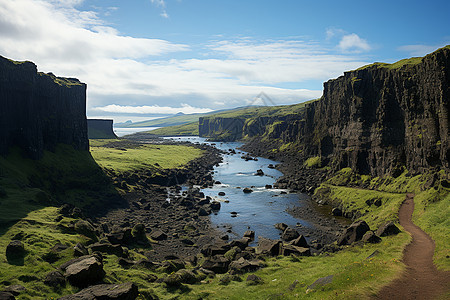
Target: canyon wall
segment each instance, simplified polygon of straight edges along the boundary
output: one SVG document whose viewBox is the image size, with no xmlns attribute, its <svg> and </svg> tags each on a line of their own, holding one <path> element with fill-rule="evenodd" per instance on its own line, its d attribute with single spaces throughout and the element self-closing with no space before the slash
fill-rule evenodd
<svg viewBox="0 0 450 300">
<path fill-rule="evenodd" d="M 89 139 L 116 139 L 117 137 L 113 130 L 113 120 L 111 119 L 87 119 L 87 121 L 88 135 Z"/>
<path fill-rule="evenodd" d="M 450 45 L 421 58 L 406 59 L 393 64 L 376 63 L 350 72 L 345 72 L 343 76 L 324 83 L 324 90 L 322 98 L 306 105 L 304 110 L 293 115 L 272 118 L 261 122 L 251 128 L 252 135 L 246 135 L 246 127 L 258 120 L 258 116 L 241 120 L 232 125 L 232 119 L 222 123 L 218 118 L 210 117 L 208 126 L 200 127 L 202 136 L 212 136 L 217 128 L 233 127 L 237 137 L 260 136 L 250 142 L 261 148 L 273 147 L 274 141 L 280 146 L 290 143 L 296 145 L 296 153 L 306 159 L 312 156 L 320 156 L 323 162 L 334 170 L 349 167 L 362 174 L 370 174 L 374 176 L 396 175 L 405 167 L 413 174 L 435 168 L 450 171 L 450 147 L 449 124 L 450 96 Z M 238 124 L 244 125 L 238 130 Z"/>
<path fill-rule="evenodd" d="M 87 133 L 86 114 L 86 84 L 80 82 L 76 79 L 56 77 L 51 73 L 46 74 L 37 71 L 36 65 L 30 62 L 15 62 L 0 56 L 0 155 L 6 155 L 10 147 L 19 146 L 30 158 L 39 159 L 42 155 L 44 150 L 53 150 L 58 143 L 68 144 L 79 150 L 88 150 L 89 144 Z"/>
</svg>

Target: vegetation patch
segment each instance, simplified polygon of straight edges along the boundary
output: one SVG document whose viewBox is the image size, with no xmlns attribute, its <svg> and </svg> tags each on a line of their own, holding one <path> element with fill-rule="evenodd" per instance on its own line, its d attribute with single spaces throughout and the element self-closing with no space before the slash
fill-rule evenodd
<svg viewBox="0 0 450 300">
<path fill-rule="evenodd" d="M 194 147 L 179 145 L 142 144 L 139 144 L 132 147 L 121 147 L 107 142 L 99 141 L 91 141 L 91 153 L 95 160 L 101 167 L 113 169 L 119 172 L 133 171 L 148 168 L 168 169 L 181 168 L 194 159 L 201 157 L 203 151 Z"/>
<path fill-rule="evenodd" d="M 321 158 L 318 156 L 316 157 L 311 157 L 307 159 L 304 163 L 305 166 L 309 168 L 313 168 L 320 167 L 321 162 Z"/>
<path fill-rule="evenodd" d="M 185 124 L 177 125 L 166 127 L 159 128 L 154 130 L 148 131 L 146 133 L 152 134 L 160 136 L 198 136 L 199 134 L 198 127 L 199 127 L 198 123 L 198 119 L 197 121 Z"/>
</svg>

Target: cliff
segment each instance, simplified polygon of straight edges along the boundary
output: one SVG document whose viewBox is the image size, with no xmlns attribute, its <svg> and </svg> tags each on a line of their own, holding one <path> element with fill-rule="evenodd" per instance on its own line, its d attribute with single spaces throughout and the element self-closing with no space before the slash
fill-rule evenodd
<svg viewBox="0 0 450 300">
<path fill-rule="evenodd" d="M 299 137 L 308 153 L 330 159 L 330 165 L 334 170 L 349 167 L 362 174 L 371 174 L 377 176 L 388 174 L 395 175 L 403 165 L 412 173 L 419 173 L 435 167 L 449 170 L 450 152 L 449 119 L 450 93 L 450 47 L 448 46 L 422 58 L 403 60 L 393 64 L 374 64 L 349 72 L 338 78 L 324 83 L 323 98 L 307 107 L 305 123 L 301 128 Z"/>
<path fill-rule="evenodd" d="M 103 119 L 88 119 L 87 122 L 88 134 L 88 138 L 91 139 L 116 139 L 117 137 L 113 130 L 113 120 Z"/>
<path fill-rule="evenodd" d="M 322 165 L 327 165 L 333 170 L 349 167 L 361 174 L 370 174 L 374 176 L 396 175 L 405 167 L 412 173 L 419 173 L 432 168 L 443 169 L 450 173 L 449 107 L 450 103 L 450 45 L 422 58 L 406 59 L 393 64 L 376 63 L 350 72 L 345 72 L 343 76 L 324 83 L 324 91 L 321 99 L 307 104 L 303 109 L 291 114 L 264 119 L 256 115 L 234 123 L 230 120 L 222 120 L 212 117 L 206 122 L 202 119 L 199 129 L 203 136 L 212 136 L 227 126 L 232 128 L 237 138 L 259 136 L 250 142 L 255 145 L 252 149 L 262 148 L 266 151 L 273 150 L 273 146 L 288 149 L 287 144 L 295 144 L 296 155 L 304 159 L 314 156 L 321 156 Z M 258 125 L 249 126 L 257 121 Z M 239 129 L 239 123 L 244 125 Z"/>
<path fill-rule="evenodd" d="M 88 150 L 89 143 L 87 135 L 86 114 L 86 85 L 76 79 L 55 77 L 52 73 L 45 74 L 37 71 L 36 65 L 30 62 L 15 62 L 0 56 L 0 155 L 6 155 L 10 147 L 17 146 L 24 150 L 27 155 L 34 159 L 40 158 L 45 150 L 54 150 L 58 143 L 68 144 L 79 150 Z"/>
</svg>

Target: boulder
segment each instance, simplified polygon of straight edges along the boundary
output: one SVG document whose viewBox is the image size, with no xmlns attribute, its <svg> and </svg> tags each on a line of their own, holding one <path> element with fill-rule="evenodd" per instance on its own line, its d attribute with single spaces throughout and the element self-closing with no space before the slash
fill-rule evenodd
<svg viewBox="0 0 450 300">
<path fill-rule="evenodd" d="M 290 242 L 291 245 L 299 247 L 309 248 L 309 246 L 304 236 L 302 235 L 300 235 L 300 236 Z"/>
<path fill-rule="evenodd" d="M 221 206 L 220 202 L 216 201 L 212 201 L 210 204 L 210 209 L 214 211 L 216 211 L 220 210 Z"/>
<path fill-rule="evenodd" d="M 258 169 L 255 174 L 255 176 L 264 176 L 264 171 L 263 173 L 262 169 Z"/>
<path fill-rule="evenodd" d="M 123 228 L 118 231 L 108 234 L 106 236 L 108 240 L 111 244 L 117 244 L 124 245 L 129 243 L 132 239 L 132 229 L 130 228 Z"/>
<path fill-rule="evenodd" d="M 44 284 L 54 287 L 63 286 L 67 283 L 66 282 L 65 278 L 61 272 L 57 271 L 50 271 L 46 276 L 44 280 Z"/>
<path fill-rule="evenodd" d="M 247 280 L 246 278 L 247 284 L 251 285 L 262 284 L 263 282 L 262 278 L 261 278 L 258 276 L 254 274 L 250 274 L 249 276 L 248 274 Z"/>
<path fill-rule="evenodd" d="M 288 227 L 288 225 L 284 223 L 278 223 L 274 225 L 276 229 L 280 230 L 284 232 Z"/>
<path fill-rule="evenodd" d="M 200 209 L 199 207 L 198 214 L 200 216 L 207 216 L 209 215 L 208 211 L 201 207 Z"/>
<path fill-rule="evenodd" d="M 226 195 L 225 192 L 222 191 L 217 194 L 220 196 L 225 196 Z"/>
<path fill-rule="evenodd" d="M 242 239 L 236 240 L 231 241 L 230 244 L 231 247 L 237 247 L 243 250 L 247 247 L 251 239 L 247 237 L 243 237 Z"/>
<path fill-rule="evenodd" d="M 63 272 L 66 279 L 73 285 L 79 287 L 85 287 L 96 283 L 102 280 L 105 275 L 102 262 L 97 256 L 93 255 L 85 256 L 70 261 L 64 264 L 60 267 Z"/>
<path fill-rule="evenodd" d="M 97 239 L 97 237 L 95 229 L 88 221 L 83 220 L 79 220 L 75 223 L 74 228 L 74 230 L 78 233 L 90 238 L 96 241 Z"/>
<path fill-rule="evenodd" d="M 282 239 L 286 241 L 290 241 L 295 239 L 299 237 L 301 235 L 294 229 L 289 227 L 287 228 L 286 228 L 281 236 Z"/>
<path fill-rule="evenodd" d="M 140 223 L 138 223 L 133 227 L 131 232 L 133 237 L 136 241 L 140 241 L 147 242 L 148 240 L 146 234 L 146 228 L 144 224 Z"/>
<path fill-rule="evenodd" d="M 266 254 L 274 256 L 276 256 L 281 254 L 281 250 L 282 242 L 279 240 L 272 240 L 264 238 L 259 237 L 258 241 L 258 245 L 256 251 L 256 253 Z"/>
<path fill-rule="evenodd" d="M 90 245 L 90 250 L 91 248 L 92 252 L 98 252 L 110 254 L 120 257 L 124 254 L 122 246 L 118 245 L 113 245 L 109 243 L 98 243 L 100 242 Z"/>
<path fill-rule="evenodd" d="M 165 240 L 167 239 L 167 234 L 160 230 L 156 230 L 151 233 L 151 239 L 158 241 Z"/>
<path fill-rule="evenodd" d="M 370 230 L 370 229 L 366 222 L 361 220 L 362 221 L 357 221 L 351 224 L 339 237 L 337 241 L 337 244 L 341 246 L 342 245 L 349 245 L 357 241 L 361 240 L 365 233 Z"/>
<path fill-rule="evenodd" d="M 205 255 L 207 256 L 222 255 L 224 254 L 231 249 L 232 246 L 223 242 L 217 242 L 216 244 L 212 245 L 208 245 L 204 248 L 203 248 L 201 252 Z"/>
<path fill-rule="evenodd" d="M 255 231 L 249 230 L 247 230 L 243 235 L 244 239 L 246 236 L 246 238 L 250 238 L 252 241 L 255 237 Z"/>
<path fill-rule="evenodd" d="M 74 247 L 74 256 L 80 257 L 81 256 L 88 255 L 88 251 L 86 247 L 80 243 L 77 243 Z"/>
<path fill-rule="evenodd" d="M 376 232 L 376 236 L 377 235 L 381 237 L 392 235 L 396 235 L 396 234 L 400 233 L 400 231 L 398 227 L 391 221 L 388 222 L 384 224 L 385 225 L 380 226 Z"/>
<path fill-rule="evenodd" d="M 243 192 L 247 194 L 250 193 L 254 192 L 253 191 L 252 189 L 246 187 L 246 188 L 243 189 Z"/>
<path fill-rule="evenodd" d="M 332 211 L 332 215 L 335 216 L 342 216 L 343 214 L 342 210 L 338 208 L 333 208 Z"/>
<path fill-rule="evenodd" d="M 222 255 L 215 255 L 215 256 L 207 258 L 203 263 L 201 266 L 202 268 L 210 270 L 216 273 L 226 273 L 228 270 L 228 266 L 229 268 L 230 261 Z"/>
<path fill-rule="evenodd" d="M 257 270 L 262 267 L 261 266 L 261 262 L 257 260 L 246 260 L 246 259 L 242 257 L 237 260 L 230 263 L 229 269 L 237 273 L 241 273 L 252 272 Z"/>
<path fill-rule="evenodd" d="M 24 244 L 19 240 L 12 240 L 8 245 L 6 248 L 6 256 L 8 260 L 13 259 L 23 258 L 25 256 L 26 252 L 24 246 Z"/>
<path fill-rule="evenodd" d="M 283 245 L 282 250 L 282 255 L 287 256 L 293 255 L 298 256 L 311 256 L 311 253 L 309 248 L 299 247 L 292 245 L 286 244 L 288 245 Z"/>
<path fill-rule="evenodd" d="M 381 238 L 376 235 L 373 231 L 367 231 L 362 238 L 363 243 L 364 242 L 371 243 L 377 243 L 381 242 Z"/>
<path fill-rule="evenodd" d="M 128 282 L 129 283 L 117 284 L 105 284 L 95 285 L 88 288 L 84 289 L 77 293 L 72 295 L 66 296 L 58 299 L 60 300 L 81 300 L 79 299 L 88 300 L 95 300 L 99 299 L 112 300 L 133 300 L 137 298 L 139 294 L 138 287 L 134 283 Z"/>
</svg>

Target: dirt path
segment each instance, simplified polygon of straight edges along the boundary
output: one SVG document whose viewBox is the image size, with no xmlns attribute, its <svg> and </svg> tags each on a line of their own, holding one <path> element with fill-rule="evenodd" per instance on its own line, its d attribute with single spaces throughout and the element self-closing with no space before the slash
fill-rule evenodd
<svg viewBox="0 0 450 300">
<path fill-rule="evenodd" d="M 410 233 L 412 237 L 412 241 L 404 250 L 403 262 L 405 263 L 407 268 L 401 277 L 382 289 L 375 299 L 427 299 L 425 300 L 440 298 L 445 299 L 445 294 L 450 292 L 450 272 L 439 272 L 433 263 L 433 256 L 435 247 L 435 243 L 428 235 L 412 222 L 411 217 L 414 210 L 414 194 L 407 194 L 406 198 L 401 207 L 399 213 L 399 220 L 404 229 Z"/>
</svg>

